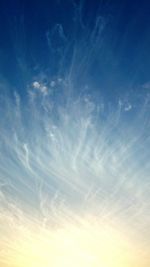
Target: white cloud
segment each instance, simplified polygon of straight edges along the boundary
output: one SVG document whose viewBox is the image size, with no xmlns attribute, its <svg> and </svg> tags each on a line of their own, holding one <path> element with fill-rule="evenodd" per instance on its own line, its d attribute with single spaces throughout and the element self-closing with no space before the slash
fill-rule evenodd
<svg viewBox="0 0 150 267">
<path fill-rule="evenodd" d="M 130 111 L 132 108 L 132 106 L 129 102 L 128 105 L 125 106 L 124 110 L 126 111 Z"/>
<path fill-rule="evenodd" d="M 38 81 L 34 81 L 32 85 L 34 88 L 39 89 L 40 89 L 40 83 Z"/>
<path fill-rule="evenodd" d="M 34 89 L 35 89 L 39 90 L 42 94 L 47 95 L 48 91 L 48 89 L 44 84 L 40 84 L 38 81 L 34 81 L 32 85 Z"/>
<path fill-rule="evenodd" d="M 41 86 L 40 88 L 41 92 L 45 95 L 47 95 L 48 92 L 48 88 L 45 86 Z"/>
</svg>

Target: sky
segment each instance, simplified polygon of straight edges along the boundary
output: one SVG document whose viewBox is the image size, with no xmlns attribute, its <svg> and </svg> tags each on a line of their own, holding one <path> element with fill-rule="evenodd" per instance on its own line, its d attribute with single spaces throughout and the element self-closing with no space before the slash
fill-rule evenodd
<svg viewBox="0 0 150 267">
<path fill-rule="evenodd" d="M 150 267 L 150 217 L 149 213 L 150 205 L 150 148 L 150 29 L 150 4 L 147 0 L 139 1 L 97 1 L 82 0 L 20 1 L 0 1 L 0 237 L 0 266 L 5 267 L 71 267 Z"/>
</svg>

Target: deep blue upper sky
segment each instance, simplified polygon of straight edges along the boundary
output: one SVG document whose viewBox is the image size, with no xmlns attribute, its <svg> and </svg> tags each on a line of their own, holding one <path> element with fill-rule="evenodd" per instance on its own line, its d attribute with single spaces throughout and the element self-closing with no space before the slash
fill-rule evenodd
<svg viewBox="0 0 150 267">
<path fill-rule="evenodd" d="M 72 79 L 81 83 L 87 83 L 95 88 L 100 88 L 107 93 L 127 90 L 134 88 L 135 91 L 145 83 L 149 83 L 150 65 L 150 55 L 149 51 L 150 47 L 150 2 L 145 0 L 143 1 L 80 1 L 71 0 L 29 1 L 1 1 L 0 6 L 0 77 L 22 92 L 25 88 L 27 83 L 38 73 L 44 72 L 48 75 L 54 76 L 60 73 L 63 75 L 70 70 L 70 66 L 72 59 L 73 48 L 76 46 L 78 51 L 73 64 Z M 63 57 L 63 64 L 60 63 Z M 83 63 L 81 63 L 83 57 Z"/>
</svg>

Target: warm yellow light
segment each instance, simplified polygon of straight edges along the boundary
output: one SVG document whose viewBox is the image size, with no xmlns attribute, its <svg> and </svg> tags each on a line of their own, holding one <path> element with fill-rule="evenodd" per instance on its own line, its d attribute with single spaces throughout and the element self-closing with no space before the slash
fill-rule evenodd
<svg viewBox="0 0 150 267">
<path fill-rule="evenodd" d="M 4 248 L 3 257 L 3 263 L 2 267 L 8 266 L 15 267 L 132 267 L 145 266 L 140 264 L 138 251 L 120 231 L 119 226 L 115 228 L 110 224 L 97 222 L 90 218 L 83 220 L 81 224 L 73 223 L 68 223 L 67 221 L 60 227 L 54 228 L 50 227 L 45 229 L 36 224 L 32 223 L 29 228 L 18 228 L 18 232 L 16 236 L 14 235 L 13 239 L 7 245 L 7 249 Z"/>
</svg>

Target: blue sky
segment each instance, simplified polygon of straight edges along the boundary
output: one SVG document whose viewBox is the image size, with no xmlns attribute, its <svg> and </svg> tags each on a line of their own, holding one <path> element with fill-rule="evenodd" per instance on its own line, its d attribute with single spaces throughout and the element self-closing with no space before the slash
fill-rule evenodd
<svg viewBox="0 0 150 267">
<path fill-rule="evenodd" d="M 148 151 L 149 113 L 149 98 L 150 82 L 149 77 L 150 57 L 149 53 L 150 41 L 150 26 L 149 11 L 150 7 L 147 1 L 132 3 L 128 1 L 100 1 L 70 1 L 33 2 L 17 1 L 1 2 L 0 31 L 1 36 L 0 49 L 1 107 L 3 136 L 9 140 L 9 136 L 13 136 L 23 144 L 23 151 L 18 153 L 28 153 L 28 144 L 32 146 L 36 138 L 41 143 L 43 139 L 48 140 L 47 132 L 49 128 L 58 127 L 58 131 L 52 130 L 61 143 L 60 137 L 64 130 L 64 140 L 68 139 L 70 143 L 67 158 L 71 153 L 71 146 L 74 150 L 79 141 L 80 135 L 84 137 L 81 152 L 84 152 L 86 141 L 88 146 L 100 132 L 104 143 L 116 146 L 116 142 L 120 142 L 120 147 L 135 139 L 135 152 L 137 143 L 142 143 L 141 148 L 147 156 Z M 133 145 L 132 156 L 140 166 L 139 155 L 136 159 Z M 9 156 L 9 147 L 6 141 L 6 150 Z M 53 147 L 51 152 L 50 147 L 50 154 L 57 149 Z M 95 135 L 92 140 L 93 130 Z M 15 149 L 12 142 L 11 146 Z M 65 148 L 65 140 L 63 144 Z"/>
<path fill-rule="evenodd" d="M 129 90 L 134 90 L 135 94 L 139 93 L 137 88 L 142 87 L 142 85 L 149 82 L 149 73 L 150 57 L 148 52 L 150 44 L 149 12 L 150 8 L 148 1 L 139 1 L 135 3 L 130 1 L 91 1 L 80 1 L 75 2 L 71 1 L 44 1 L 38 1 L 38 3 L 34 1 L 2 1 L 0 9 L 0 27 L 1 41 L 0 45 L 1 61 L 0 67 L 2 76 L 21 92 L 25 90 L 27 79 L 33 79 L 32 77 L 43 71 L 49 75 L 55 76 L 60 72 L 69 72 L 72 61 L 73 47 L 78 46 L 77 58 L 74 63 L 74 78 L 84 84 L 92 84 L 93 90 L 101 90 L 106 96 L 123 93 L 127 94 Z M 90 53 L 87 64 L 86 59 L 79 68 L 80 64 L 78 58 L 86 57 Z M 65 53 L 64 65 L 61 69 L 59 64 L 64 54 Z M 93 36 L 94 30 L 99 31 Z"/>
<path fill-rule="evenodd" d="M 89 266 L 88 252 L 92 252 L 91 259 L 96 257 L 97 261 L 93 263 L 92 267 L 102 266 L 117 267 L 150 267 L 150 228 L 149 206 L 150 200 L 150 181 L 149 177 L 150 169 L 150 119 L 150 1 L 87 1 L 82 0 L 18 1 L 13 1 L 0 1 L 0 226 L 0 250 L 2 254 L 0 258 L 0 265 L 5 266 L 21 267 L 62 266 L 62 259 L 70 267 L 70 260 L 76 266 Z M 61 245 L 66 240 L 76 245 L 74 253 L 66 251 Z M 89 234 L 86 230 L 90 231 L 92 246 L 88 248 Z M 57 229 L 62 230 L 62 237 L 58 234 Z M 59 260 L 57 249 L 62 252 Z M 108 239 L 106 228 L 110 234 Z M 76 238 L 76 230 L 80 238 Z M 82 246 L 86 250 L 82 254 Z M 100 254 L 99 245 L 102 249 Z M 84 264 L 80 262 L 81 257 Z"/>
</svg>

